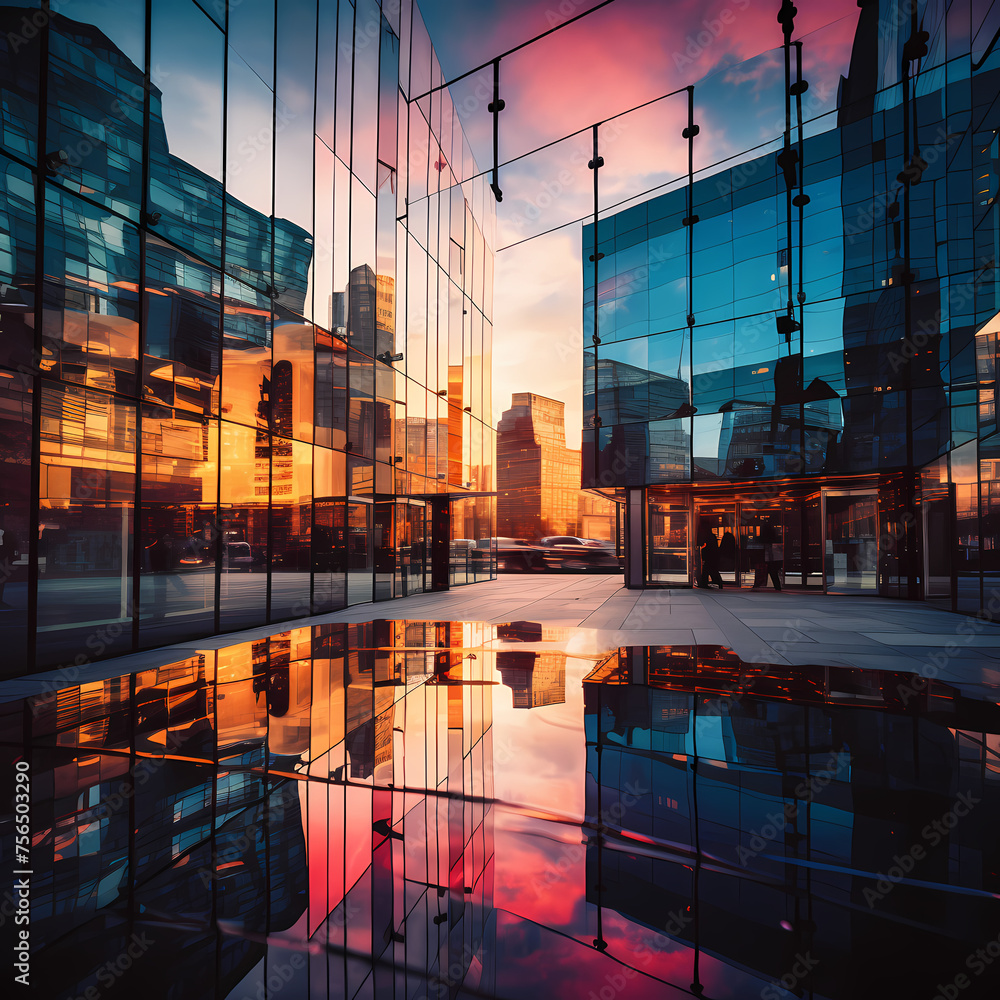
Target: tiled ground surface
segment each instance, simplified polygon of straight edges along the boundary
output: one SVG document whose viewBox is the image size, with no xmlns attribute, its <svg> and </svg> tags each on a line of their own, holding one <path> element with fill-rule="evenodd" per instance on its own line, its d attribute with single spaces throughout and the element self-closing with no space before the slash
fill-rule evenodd
<svg viewBox="0 0 1000 1000">
<path fill-rule="evenodd" d="M 0 702 L 65 684 L 98 679 L 171 662 L 194 652 L 267 636 L 283 629 L 313 624 L 367 621 L 377 617 L 502 622 L 518 620 L 581 628 L 572 645 L 581 652 L 602 652 L 620 645 L 717 644 L 733 648 L 743 659 L 775 663 L 837 665 L 919 672 L 933 662 L 937 677 L 1000 687 L 1000 625 L 945 612 L 927 605 L 875 597 L 841 597 L 773 591 L 625 590 L 618 575 L 510 575 L 492 581 L 383 603 L 354 606 L 344 611 L 131 655 L 90 665 L 71 678 L 54 673 L 0 683 Z"/>
</svg>

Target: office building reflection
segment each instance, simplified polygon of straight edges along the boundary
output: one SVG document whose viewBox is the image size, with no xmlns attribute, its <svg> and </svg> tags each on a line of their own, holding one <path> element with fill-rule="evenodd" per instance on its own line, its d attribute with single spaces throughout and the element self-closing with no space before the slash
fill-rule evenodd
<svg viewBox="0 0 1000 1000">
<path fill-rule="evenodd" d="M 5 567 L 0 623 L 8 676 L 321 611 L 490 577 L 493 506 L 490 384 L 493 209 L 447 92 L 421 105 L 407 102 L 440 82 L 440 70 L 414 5 L 297 3 L 281 15 L 245 4 L 225 18 L 191 1 L 116 2 L 45 14 L 43 25 L 20 31 L 27 7 L 0 7 L 7 56 L 0 70 L 5 115 L 0 137 L 0 314 L 0 409 L 4 494 L 0 499 L 0 556 Z M 447 557 L 454 523 L 480 550 L 472 574 L 453 574 Z M 454 400 L 448 394 L 450 365 L 465 372 Z"/>
<path fill-rule="evenodd" d="M 970 951 L 964 936 L 954 934 L 953 907 L 963 911 L 973 940 L 994 924 L 997 875 L 988 831 L 999 806 L 996 748 L 1000 740 L 1000 718 L 993 703 L 939 681 L 914 686 L 912 674 L 830 667 L 806 668 L 744 662 L 731 650 L 715 646 L 624 647 L 605 658 L 584 681 L 587 742 L 587 814 L 599 830 L 587 843 L 587 897 L 610 924 L 615 913 L 670 938 L 656 949 L 684 963 L 717 984 L 719 962 L 747 976 L 746 992 L 760 993 L 760 983 L 780 983 L 799 952 L 817 959 L 799 985 L 807 996 L 874 996 L 882 991 L 919 992 L 927 981 L 950 982 Z M 889 866 L 909 853 L 915 860 L 887 894 L 879 882 Z M 906 940 L 907 961 L 898 961 L 891 942 Z M 961 821 L 943 818 L 954 807 L 964 815 Z"/>
<path fill-rule="evenodd" d="M 565 671 L 566 653 L 554 651 L 515 651 L 497 652 L 496 663 L 504 685 L 511 689 L 514 708 L 532 708 L 565 703 Z"/>
<path fill-rule="evenodd" d="M 61 690 L 8 706 L 2 715 L 4 740 L 29 749 L 34 786 L 33 969 L 41 996 L 81 996 L 94 987 L 104 995 L 214 998 L 277 995 L 271 974 L 283 968 L 289 995 L 379 995 L 395 983 L 409 995 L 439 982 L 467 983 L 490 994 L 494 959 L 491 704 L 482 681 L 486 663 L 439 652 L 479 641 L 474 627 L 450 623 L 379 621 L 358 625 L 315 626 L 193 655 L 166 666 Z M 108 980 L 107 968 L 136 940 L 144 943 L 139 957 Z"/>
<path fill-rule="evenodd" d="M 497 426 L 497 531 L 499 536 L 529 539 L 560 535 L 576 535 L 579 529 L 579 495 L 580 452 L 567 448 L 565 438 L 564 403 L 533 393 L 513 393 L 510 409 L 505 410 Z"/>
</svg>

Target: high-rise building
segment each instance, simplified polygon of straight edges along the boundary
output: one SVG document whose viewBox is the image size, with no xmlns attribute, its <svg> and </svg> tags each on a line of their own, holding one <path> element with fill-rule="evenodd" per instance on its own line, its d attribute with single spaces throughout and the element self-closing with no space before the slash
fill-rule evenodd
<svg viewBox="0 0 1000 1000">
<path fill-rule="evenodd" d="M 113 0 L 48 8 L 0 7 L 0 482 L 0 639 L 6 676 L 63 665 L 74 670 L 92 659 L 486 577 L 491 569 L 493 439 L 490 389 L 493 197 L 476 167 L 418 10 L 410 0 L 207 4 L 186 0 Z M 464 539 L 483 540 L 473 572 L 457 577 L 448 564 L 453 521 Z"/>
<path fill-rule="evenodd" d="M 583 228 L 585 314 L 583 486 L 625 503 L 628 586 L 689 585 L 698 577 L 698 548 L 706 532 L 717 535 L 726 584 L 753 586 L 769 563 L 792 588 L 927 599 L 959 612 L 1000 611 L 996 468 L 1000 445 L 995 403 L 1000 245 L 999 47 L 995 3 L 966 14 L 954 5 L 878 0 L 861 6 L 847 76 L 824 80 L 823 34 L 807 35 L 740 68 L 693 84 L 679 140 L 692 144 L 692 167 L 661 194 Z M 752 110 L 732 100 L 738 81 L 757 81 Z M 728 123 L 726 158 L 712 167 L 704 158 Z M 722 84 L 736 113 L 717 102 Z"/>
<path fill-rule="evenodd" d="M 511 407 L 505 411 L 497 425 L 497 532 L 498 536 L 531 539 L 559 535 L 576 535 L 579 529 L 580 451 L 566 448 L 564 415 L 565 403 L 533 393 L 513 393 Z"/>
</svg>

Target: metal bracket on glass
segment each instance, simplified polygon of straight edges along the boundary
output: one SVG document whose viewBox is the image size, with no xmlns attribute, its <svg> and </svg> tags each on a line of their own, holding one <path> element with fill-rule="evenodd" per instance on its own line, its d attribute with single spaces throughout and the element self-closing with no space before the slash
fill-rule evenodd
<svg viewBox="0 0 1000 1000">
<path fill-rule="evenodd" d="M 498 57 L 493 63 L 494 73 L 493 100 L 488 106 L 488 110 L 493 116 L 493 157 L 492 180 L 490 186 L 498 203 L 502 202 L 503 196 L 499 184 L 499 113 L 505 109 L 505 103 L 499 96 L 499 73 L 500 61 Z"/>
</svg>

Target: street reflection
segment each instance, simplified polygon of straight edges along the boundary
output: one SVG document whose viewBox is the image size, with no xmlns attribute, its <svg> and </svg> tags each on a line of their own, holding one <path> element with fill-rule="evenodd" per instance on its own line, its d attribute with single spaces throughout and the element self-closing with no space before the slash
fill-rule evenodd
<svg viewBox="0 0 1000 1000">
<path fill-rule="evenodd" d="M 584 997 L 745 996 L 878 997 L 929 994 L 925 984 L 974 975 L 965 959 L 1000 934 L 997 822 L 1000 779 L 1000 717 L 995 670 L 970 666 L 969 684 L 944 684 L 916 673 L 749 663 L 719 646 L 625 647 L 594 655 L 595 633 L 523 622 L 499 624 L 378 620 L 302 628 L 216 649 L 196 650 L 174 663 L 2 703 L 0 722 L 4 758 L 30 761 L 33 795 L 33 942 L 40 995 L 204 997 Z M 992 962 L 974 977 L 977 990 L 996 983 Z"/>
</svg>

